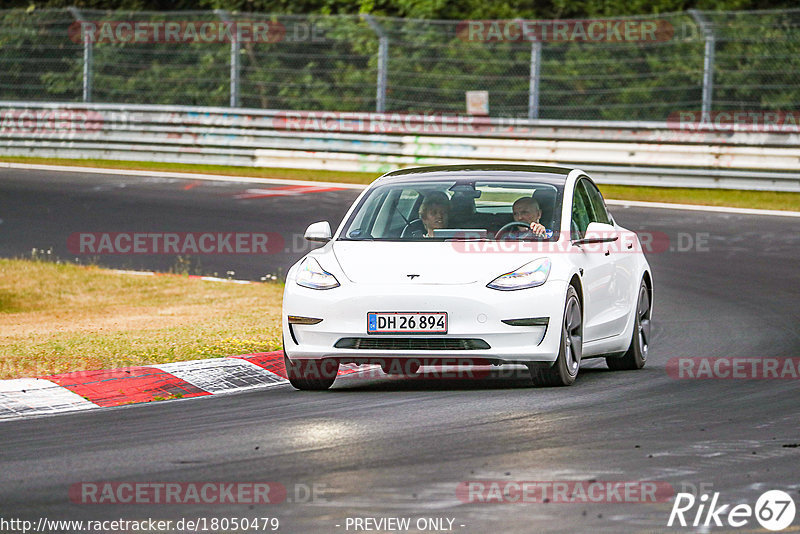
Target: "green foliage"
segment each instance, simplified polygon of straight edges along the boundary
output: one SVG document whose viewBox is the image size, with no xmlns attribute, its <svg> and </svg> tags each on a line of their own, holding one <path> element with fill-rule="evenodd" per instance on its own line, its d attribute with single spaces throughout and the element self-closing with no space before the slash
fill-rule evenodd
<svg viewBox="0 0 800 534">
<path fill-rule="evenodd" d="M 501 0 L 488 2 L 483 0 L 240 0 L 6 0 L 2 4 L 3 8 L 26 8 L 32 5 L 38 9 L 49 8 L 62 8 L 72 6 L 87 9 L 120 10 L 128 11 L 147 10 L 157 11 L 172 10 L 202 10 L 225 9 L 231 11 L 294 14 L 346 14 L 369 13 L 388 16 L 430 19 L 451 19 L 582 18 L 634 15 L 639 14 L 646 15 L 682 11 L 692 8 L 704 10 L 735 10 L 789 8 L 796 7 L 796 2 L 791 0 L 702 0 L 695 2 L 680 0 L 556 0 L 535 1 L 531 0 Z"/>
<path fill-rule="evenodd" d="M 370 111 L 375 108 L 378 49 L 377 33 L 358 15 L 290 15 L 294 12 L 337 13 L 365 12 L 418 18 L 377 17 L 388 39 L 387 111 L 464 113 L 466 90 L 488 90 L 492 116 L 527 117 L 531 42 L 468 41 L 456 21 L 434 21 L 430 18 L 603 17 L 622 12 L 654 13 L 690 7 L 674 0 L 650 2 L 611 0 L 600 2 L 554 0 L 546 3 L 425 0 L 363 0 L 347 2 L 331 0 L 232 0 L 202 0 L 196 4 L 173 2 L 170 8 L 226 8 L 234 20 L 269 22 L 286 31 L 277 42 L 243 42 L 239 51 L 241 107 L 311 110 Z M 541 44 L 540 118 L 554 119 L 664 120 L 674 111 L 700 109 L 705 40 L 693 18 L 686 12 L 655 16 L 675 32 L 658 42 L 545 42 Z M 146 43 L 98 43 L 93 44 L 92 101 L 104 102 L 225 106 L 229 105 L 231 44 L 226 42 Z M 797 109 L 800 97 L 800 10 L 768 12 L 706 12 L 717 35 L 713 109 Z M 0 11 L 0 99 L 21 100 L 80 101 L 82 94 L 84 46 L 68 29 L 75 22 L 69 11 L 38 9 Z M 85 0 L 82 15 L 91 21 L 218 21 L 218 15 L 209 10 L 191 12 L 91 11 L 89 7 L 117 5 Z M 744 0 L 707 0 L 705 7 L 745 6 Z M 117 4 L 126 7 L 161 7 L 145 0 L 130 0 Z M 282 15 L 256 14 L 253 10 L 280 11 Z"/>
</svg>

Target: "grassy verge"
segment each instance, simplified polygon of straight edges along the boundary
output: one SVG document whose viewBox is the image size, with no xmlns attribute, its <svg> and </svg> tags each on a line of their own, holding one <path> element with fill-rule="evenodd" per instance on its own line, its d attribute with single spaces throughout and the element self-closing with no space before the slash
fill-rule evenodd
<svg viewBox="0 0 800 534">
<path fill-rule="evenodd" d="M 38 164 L 67 165 L 135 170 L 190 172 L 255 177 L 368 184 L 376 178 L 377 174 L 371 173 L 272 168 L 256 168 L 225 166 L 87 159 L 69 159 L 14 157 L 2 156 L 0 161 Z M 711 189 L 669 188 L 609 185 L 602 185 L 601 189 L 605 197 L 615 199 L 737 207 L 761 209 L 800 211 L 800 193 L 789 193 Z"/>
<path fill-rule="evenodd" d="M 274 168 L 260 168 L 232 166 L 174 163 L 102 160 L 104 159 L 69 159 L 1 156 L 0 161 L 46 165 L 55 165 L 78 166 L 132 170 L 162 171 L 171 172 L 185 172 L 278 179 L 287 179 L 369 184 L 379 175 L 375 173 L 349 172 L 318 170 Z"/>
<path fill-rule="evenodd" d="M 757 209 L 800 211 L 800 193 L 709 189 L 642 187 L 611 185 L 606 184 L 599 186 L 605 198 L 627 200 L 721 206 Z"/>
<path fill-rule="evenodd" d="M 40 261 L 0 259 L 0 379 L 39 376 L 65 372 L 170 362 L 276 350 L 281 346 L 280 317 L 282 285 L 275 283 L 244 285 L 207 282 L 180 276 L 143 277 L 118 274 L 105 269 Z"/>
</svg>

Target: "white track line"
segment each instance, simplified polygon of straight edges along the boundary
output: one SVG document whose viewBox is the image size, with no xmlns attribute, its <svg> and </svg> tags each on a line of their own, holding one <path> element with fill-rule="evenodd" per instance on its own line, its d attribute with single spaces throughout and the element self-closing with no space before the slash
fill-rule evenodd
<svg viewBox="0 0 800 534">
<path fill-rule="evenodd" d="M 103 269 L 116 274 L 123 275 L 146 276 L 169 276 L 213 282 L 240 284 L 244 285 L 258 283 L 256 282 L 247 280 L 231 279 L 226 279 L 210 276 L 188 275 L 184 275 L 176 273 L 166 273 L 151 271 L 119 270 L 113 269 Z"/>
<path fill-rule="evenodd" d="M 113 169 L 73 166 L 46 165 L 0 162 L 0 168 L 70 172 L 75 172 L 129 176 L 166 177 L 170 178 L 249 183 L 337 187 L 349 189 L 364 189 L 366 185 L 345 183 L 248 177 L 192 173 Z M 748 215 L 792 217 L 800 217 L 800 212 L 776 210 L 769 210 L 668 203 L 610 199 L 605 201 L 610 205 L 650 208 L 671 209 L 690 211 L 702 211 Z"/>
</svg>

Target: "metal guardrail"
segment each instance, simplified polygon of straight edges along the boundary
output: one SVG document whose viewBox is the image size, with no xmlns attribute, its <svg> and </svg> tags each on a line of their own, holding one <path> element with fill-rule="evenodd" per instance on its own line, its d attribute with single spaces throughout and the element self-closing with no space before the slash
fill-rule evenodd
<svg viewBox="0 0 800 534">
<path fill-rule="evenodd" d="M 394 168 L 421 165 L 501 162 L 575 166 L 584 169 L 602 183 L 788 191 L 800 191 L 800 134 L 767 132 L 741 126 L 729 129 L 684 129 L 662 122 L 567 121 L 482 118 L 438 115 L 315 112 L 170 106 L 0 102 L 0 155 L 198 163 L 218 165 L 319 169 L 381 173 Z"/>
</svg>

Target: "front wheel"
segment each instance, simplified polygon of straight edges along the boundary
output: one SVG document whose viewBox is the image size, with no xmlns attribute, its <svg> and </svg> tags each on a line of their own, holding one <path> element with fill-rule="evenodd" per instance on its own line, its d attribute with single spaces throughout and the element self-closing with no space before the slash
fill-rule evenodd
<svg viewBox="0 0 800 534">
<path fill-rule="evenodd" d="M 610 358 L 606 358 L 606 362 L 609 368 L 613 370 L 635 370 L 643 368 L 646 362 L 649 351 L 649 343 L 651 335 L 651 315 L 650 296 L 646 284 L 642 281 L 639 292 L 636 306 L 633 333 L 630 346 L 626 353 L 622 357 Z"/>
<path fill-rule="evenodd" d="M 284 361 L 288 379 L 294 388 L 301 390 L 327 390 L 333 383 L 336 377 L 339 365 L 335 360 L 328 359 L 318 360 L 298 360 L 292 361 L 284 353 Z"/>
<path fill-rule="evenodd" d="M 574 287 L 570 285 L 567 291 L 565 309 L 562 324 L 561 340 L 558 358 L 552 366 L 548 367 L 534 365 L 528 366 L 534 385 L 541 387 L 568 386 L 573 384 L 577 376 L 582 355 L 582 311 L 580 301 Z"/>
</svg>

